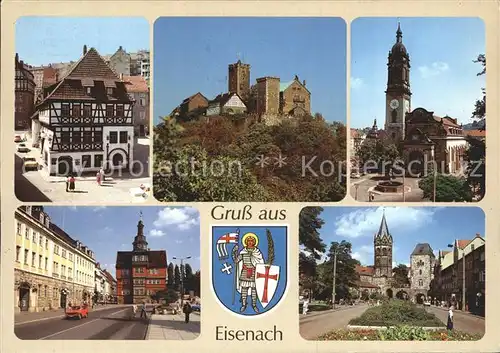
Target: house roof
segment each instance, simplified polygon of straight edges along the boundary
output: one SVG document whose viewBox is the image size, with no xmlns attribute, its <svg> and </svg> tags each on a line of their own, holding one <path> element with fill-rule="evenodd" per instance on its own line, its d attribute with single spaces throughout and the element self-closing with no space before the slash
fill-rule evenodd
<svg viewBox="0 0 500 353">
<path fill-rule="evenodd" d="M 111 282 L 116 282 L 115 278 L 105 269 L 101 272 L 103 272 L 107 279 Z"/>
<path fill-rule="evenodd" d="M 139 253 L 142 254 L 146 254 L 148 257 L 148 268 L 167 268 L 167 259 L 165 250 L 150 250 L 148 251 Z M 139 254 L 135 252 L 131 251 L 118 251 L 117 254 L 116 265 L 116 269 L 128 269 L 132 268 L 132 256 L 135 254 Z"/>
<path fill-rule="evenodd" d="M 182 101 L 181 105 L 188 103 L 190 101 L 195 97 L 199 95 L 204 98 L 208 103 L 208 99 L 200 92 L 198 92 L 186 98 Z"/>
<path fill-rule="evenodd" d="M 132 93 L 145 93 L 149 92 L 149 88 L 146 79 L 142 76 L 128 76 L 124 75 L 123 78 L 124 83 L 125 81 L 127 92 Z"/>
<path fill-rule="evenodd" d="M 420 243 L 416 245 L 411 255 L 411 256 L 422 255 L 428 255 L 434 257 L 434 255 L 433 251 L 431 247 L 428 243 Z"/>
<path fill-rule="evenodd" d="M 222 106 L 224 106 L 235 94 L 243 103 L 243 101 L 240 96 L 236 93 L 235 92 L 232 92 L 228 93 L 220 94 L 217 96 L 212 100 L 208 103 L 218 103 Z"/>
<path fill-rule="evenodd" d="M 473 130 L 464 130 L 465 135 L 472 137 L 483 138 L 487 137 L 486 136 L 486 130 L 482 129 L 475 129 Z"/>
<path fill-rule="evenodd" d="M 368 275 L 370 276 L 374 274 L 374 268 L 370 266 L 366 266 L 356 265 L 355 269 L 358 274 L 363 275 Z"/>
<path fill-rule="evenodd" d="M 392 238 L 388 229 L 387 221 L 386 220 L 385 214 L 384 212 L 379 229 L 375 236 L 375 237 L 379 237 L 381 238 L 383 237 Z"/>
<path fill-rule="evenodd" d="M 457 244 L 458 248 L 462 249 L 466 247 L 471 241 L 472 240 L 457 240 Z"/>
<path fill-rule="evenodd" d="M 48 100 L 88 100 L 92 101 L 96 100 L 104 102 L 109 101 L 113 101 L 130 102 L 125 85 L 94 48 L 90 48 L 77 63 L 74 64 L 70 70 L 58 83 L 48 87 L 45 91 L 45 97 L 41 104 Z M 115 88 L 112 95 L 108 95 L 107 88 Z M 87 93 L 86 87 L 92 87 L 91 94 Z"/>
<path fill-rule="evenodd" d="M 301 86 L 308 92 L 311 93 L 299 79 L 298 76 L 294 76 L 296 77 L 292 80 L 287 82 L 280 82 L 280 92 L 282 92 L 286 90 L 288 88 L 294 83 L 296 82 Z"/>
</svg>

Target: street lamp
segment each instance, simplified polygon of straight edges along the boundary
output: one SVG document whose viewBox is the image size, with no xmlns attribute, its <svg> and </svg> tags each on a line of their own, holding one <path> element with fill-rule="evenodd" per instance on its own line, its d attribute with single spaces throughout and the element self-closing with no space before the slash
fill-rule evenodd
<svg viewBox="0 0 500 353">
<path fill-rule="evenodd" d="M 180 276 L 181 294 L 181 300 L 180 305 L 181 303 L 181 309 L 183 306 L 184 288 L 183 282 L 184 274 L 184 260 L 190 259 L 191 257 L 192 256 L 189 256 L 180 258 L 176 257 L 172 257 L 173 260 L 177 260 L 176 259 L 180 260 L 181 265 L 180 266 Z"/>
<path fill-rule="evenodd" d="M 465 307 L 466 297 L 465 291 L 466 289 L 465 272 L 465 249 L 460 249 L 458 246 L 458 242 L 459 241 L 455 240 L 455 244 L 457 245 L 457 248 L 461 250 L 462 254 L 462 311 L 466 312 L 465 311 Z M 449 249 L 455 247 L 451 244 L 448 244 Z"/>
<path fill-rule="evenodd" d="M 332 297 L 332 305 L 333 309 L 335 309 L 335 305 L 336 289 L 336 274 L 337 256 L 337 249 L 334 250 L 333 270 L 333 278 Z"/>
</svg>

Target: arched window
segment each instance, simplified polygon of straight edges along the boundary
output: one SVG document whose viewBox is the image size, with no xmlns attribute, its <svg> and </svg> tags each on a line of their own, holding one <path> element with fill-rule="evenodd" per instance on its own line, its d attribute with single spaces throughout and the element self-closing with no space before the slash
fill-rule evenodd
<svg viewBox="0 0 500 353">
<path fill-rule="evenodd" d="M 422 270 L 419 270 L 419 275 L 422 275 Z"/>
<path fill-rule="evenodd" d="M 423 286 L 423 280 L 420 279 L 418 283 L 419 283 L 419 286 Z"/>
</svg>

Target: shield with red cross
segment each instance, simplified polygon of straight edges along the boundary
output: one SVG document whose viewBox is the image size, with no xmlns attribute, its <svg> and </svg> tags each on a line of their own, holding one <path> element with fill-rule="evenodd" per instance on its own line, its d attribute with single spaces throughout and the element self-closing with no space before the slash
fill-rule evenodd
<svg viewBox="0 0 500 353">
<path fill-rule="evenodd" d="M 276 291 L 279 281 L 280 271 L 280 267 L 275 265 L 259 264 L 256 266 L 255 281 L 257 296 L 263 308 L 265 308 L 272 300 Z"/>
</svg>

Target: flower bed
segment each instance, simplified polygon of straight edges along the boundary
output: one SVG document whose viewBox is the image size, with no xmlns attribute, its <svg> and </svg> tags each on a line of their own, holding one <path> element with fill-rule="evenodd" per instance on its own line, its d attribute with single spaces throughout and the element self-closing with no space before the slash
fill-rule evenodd
<svg viewBox="0 0 500 353">
<path fill-rule="evenodd" d="M 385 327 L 394 326 L 399 326 L 403 325 L 421 327 L 445 327 L 444 323 L 433 314 L 428 312 L 424 309 L 418 307 L 414 304 L 408 301 L 396 300 L 389 300 L 378 306 L 367 309 L 360 317 L 352 319 L 349 323 L 350 325 L 363 326 L 381 326 Z"/>
<path fill-rule="evenodd" d="M 404 341 L 408 340 L 417 341 L 463 341 L 480 340 L 483 335 L 475 334 L 470 334 L 455 330 L 451 331 L 444 330 L 432 331 L 425 330 L 419 327 L 403 326 L 393 327 L 385 330 L 375 330 L 371 329 L 359 330 L 351 330 L 345 329 L 335 330 L 319 336 L 316 340 L 332 340 L 355 341 L 359 340 L 380 341 Z"/>
</svg>

